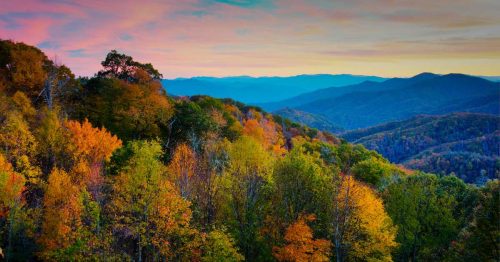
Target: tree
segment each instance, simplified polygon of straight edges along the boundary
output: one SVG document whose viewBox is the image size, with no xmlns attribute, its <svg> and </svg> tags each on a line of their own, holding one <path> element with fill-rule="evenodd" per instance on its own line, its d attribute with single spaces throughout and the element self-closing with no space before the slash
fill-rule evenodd
<svg viewBox="0 0 500 262">
<path fill-rule="evenodd" d="M 18 112 L 10 112 L 7 116 L 5 120 L 0 127 L 0 149 L 5 155 L 9 160 L 14 162 L 22 156 L 24 155 L 28 156 L 33 157 L 36 152 L 37 142 L 30 129 L 28 123 L 24 119 L 22 115 Z"/>
<path fill-rule="evenodd" d="M 178 143 L 189 142 L 190 146 L 197 152 L 201 151 L 201 143 L 208 133 L 215 130 L 216 125 L 207 113 L 203 111 L 199 105 L 193 102 L 187 101 L 181 101 L 175 104 L 175 117 L 173 117 L 165 143 L 167 148 L 171 148 L 175 145 L 174 141 Z"/>
<path fill-rule="evenodd" d="M 337 261 L 345 261 L 350 259 L 363 261 L 368 259 L 372 261 L 391 261 L 391 252 L 397 245 L 395 241 L 396 229 L 393 225 L 391 219 L 386 213 L 381 199 L 377 197 L 371 188 L 357 181 L 351 176 L 341 174 L 336 182 L 337 184 L 333 204 L 333 237 L 335 249 L 335 256 Z"/>
<path fill-rule="evenodd" d="M 17 173 L 13 170 L 12 166 L 2 154 L 0 154 L 0 214 L 0 218 L 8 214 L 9 209 L 19 202 L 21 198 L 21 194 L 24 188 L 24 184 L 25 180 L 23 176 Z"/>
<path fill-rule="evenodd" d="M 104 61 L 100 62 L 104 69 L 98 72 L 98 76 L 103 77 L 113 77 L 131 82 L 137 82 L 140 78 L 136 77 L 139 71 L 145 72 L 150 78 L 156 80 L 160 80 L 163 76 L 149 63 L 144 64 L 134 61 L 132 57 L 124 54 L 119 53 L 115 50 L 111 50 L 107 55 Z"/>
<path fill-rule="evenodd" d="M 228 150 L 230 146 L 230 142 L 227 140 L 217 141 L 219 140 L 207 140 L 202 153 L 198 158 L 196 162 L 196 169 L 195 176 L 192 177 L 193 186 L 192 199 L 193 220 L 198 223 L 201 228 L 209 228 L 216 220 L 220 215 L 221 208 L 220 197 L 224 195 L 221 190 L 224 189 L 224 183 L 223 174 L 229 165 L 229 159 Z"/>
<path fill-rule="evenodd" d="M 457 240 L 452 242 L 450 255 L 447 258 L 448 261 L 497 261 L 500 256 L 500 224 L 497 222 L 500 221 L 500 182 L 498 180 L 488 182 L 481 190 L 478 203 L 474 208 L 473 217 L 467 226 L 461 231 Z"/>
<path fill-rule="evenodd" d="M 98 163 L 104 161 L 109 161 L 113 151 L 120 147 L 122 143 L 115 135 L 113 135 L 103 128 L 94 128 L 88 120 L 86 120 L 81 123 L 77 121 L 70 120 L 65 122 L 64 126 L 69 130 L 70 136 L 70 142 L 73 147 L 74 158 L 78 159 L 82 159 L 92 164 Z"/>
<path fill-rule="evenodd" d="M 37 48 L 21 43 L 17 43 L 7 40 L 0 40 L 0 77 L 7 85 L 9 94 L 13 94 L 17 91 L 22 91 L 35 101 L 37 97 L 42 89 L 47 74 L 46 70 L 51 64 L 51 63 L 42 51 Z"/>
<path fill-rule="evenodd" d="M 128 246 L 127 250 L 134 252 L 129 254 L 139 261 L 163 258 L 173 258 L 190 254 L 191 250 L 187 250 L 186 241 L 195 233 L 189 226 L 191 216 L 190 203 L 180 197 L 177 190 L 167 179 L 164 166 L 159 159 L 162 153 L 160 144 L 156 142 L 137 141 L 131 142 L 123 149 L 129 156 L 127 162 L 121 169 L 113 184 L 113 190 L 109 208 L 112 215 L 114 231 L 120 246 Z"/>
<path fill-rule="evenodd" d="M 218 261 L 225 261 L 234 262 L 243 261 L 244 257 L 240 254 L 235 246 L 234 240 L 226 233 L 222 230 L 215 229 L 210 232 L 205 236 L 202 247 L 202 254 L 201 261 L 207 262 Z"/>
<path fill-rule="evenodd" d="M 281 225 L 288 225 L 298 219 L 300 215 L 306 213 L 315 214 L 322 226 L 327 226 L 327 220 L 329 205 L 328 205 L 332 190 L 331 183 L 333 176 L 331 169 L 325 166 L 318 155 L 305 153 L 303 147 L 296 147 L 291 151 L 282 159 L 277 161 L 274 168 L 273 178 L 275 187 L 273 211 L 275 217 L 282 221 Z M 279 227 L 279 225 L 275 225 L 271 227 Z"/>
<path fill-rule="evenodd" d="M 18 213 L 22 207 L 22 195 L 25 185 L 25 180 L 23 176 L 13 170 L 12 166 L 0 152 L 0 225 L 5 224 L 7 231 L 7 247 L 5 257 L 7 261 L 11 258 L 14 234 L 16 224 L 20 223 Z M 1 233 L 4 230 L 0 230 Z"/>
<path fill-rule="evenodd" d="M 392 175 L 401 174 L 402 172 L 398 171 L 397 168 L 389 163 L 384 159 L 377 158 L 371 157 L 371 158 L 361 161 L 355 164 L 352 169 L 352 172 L 357 179 L 363 181 L 377 187 L 383 186 L 381 185 L 386 184 Z"/>
<path fill-rule="evenodd" d="M 172 159 L 168 167 L 171 176 L 174 183 L 177 187 L 180 192 L 181 196 L 186 199 L 189 199 L 192 188 L 192 176 L 194 175 L 196 167 L 196 156 L 192 149 L 186 144 L 179 144 L 176 148 Z"/>
<path fill-rule="evenodd" d="M 271 182 L 272 176 L 272 157 L 262 146 L 262 145 L 250 137 L 242 136 L 229 147 L 229 165 L 223 177 L 224 190 L 225 194 L 221 200 L 224 201 L 223 206 L 219 208 L 224 211 L 225 219 L 229 230 L 235 237 L 241 250 L 246 258 L 252 258 L 257 259 L 259 255 L 263 255 L 263 250 L 259 250 L 258 240 L 259 234 L 258 229 L 262 226 L 263 214 L 259 212 L 263 210 L 264 193 Z"/>
<path fill-rule="evenodd" d="M 47 107 L 40 109 L 38 125 L 34 132 L 37 141 L 39 145 L 38 148 L 38 152 L 41 162 L 41 166 L 43 173 L 48 175 L 50 173 L 54 166 L 66 167 L 70 165 L 66 151 L 66 150 L 69 145 L 67 134 L 64 128 L 63 123 L 60 119 L 59 114 L 60 112 L 56 109 L 50 111 Z"/>
<path fill-rule="evenodd" d="M 70 69 L 66 66 L 57 64 L 57 61 L 52 63 L 48 68 L 47 77 L 44 83 L 44 87 L 38 95 L 43 97 L 49 110 L 52 110 L 57 99 L 64 99 L 63 95 L 67 95 L 67 90 L 76 85 L 74 76 Z"/>
<path fill-rule="evenodd" d="M 43 217 L 41 234 L 38 240 L 40 244 L 43 248 L 40 254 L 41 258 L 51 260 L 56 258 L 63 259 L 61 256 L 65 254 L 71 257 L 76 254 L 72 252 L 68 253 L 73 245 L 77 244 L 80 239 L 80 235 L 82 207 L 79 188 L 71 181 L 70 177 L 65 171 L 58 169 L 54 169 L 49 176 L 46 190 L 43 201 Z"/>
<path fill-rule="evenodd" d="M 397 242 L 401 244 L 396 251 L 394 257 L 398 260 L 440 260 L 451 242 L 458 234 L 458 221 L 453 215 L 457 202 L 453 195 L 439 188 L 439 180 L 435 175 L 420 174 L 402 177 L 389 186 L 384 193 L 384 198 L 387 212 L 391 217 L 394 223 L 398 227 Z"/>
<path fill-rule="evenodd" d="M 264 134 L 264 130 L 256 119 L 249 119 L 245 121 L 244 122 L 243 133 L 246 135 L 251 137 L 258 141 L 264 145 L 264 138 L 265 140 Z"/>
<path fill-rule="evenodd" d="M 331 252 L 331 242 L 325 239 L 313 239 L 313 233 L 311 229 L 307 224 L 307 222 L 311 222 L 315 220 L 314 214 L 306 216 L 302 216 L 295 222 L 288 227 L 284 238 L 287 244 L 285 247 L 273 247 L 273 256 L 279 261 L 325 261 L 329 261 L 329 257 Z"/>
<path fill-rule="evenodd" d="M 75 111 L 75 116 L 81 120 L 88 118 L 91 123 L 96 126 L 102 126 L 125 141 L 133 139 L 154 139 L 158 137 L 163 137 L 168 128 L 169 121 L 173 112 L 171 103 L 167 97 L 164 89 L 158 81 L 131 83 L 115 78 L 92 78 L 84 84 L 83 89 L 82 98 L 79 104 L 79 109 Z"/>
</svg>

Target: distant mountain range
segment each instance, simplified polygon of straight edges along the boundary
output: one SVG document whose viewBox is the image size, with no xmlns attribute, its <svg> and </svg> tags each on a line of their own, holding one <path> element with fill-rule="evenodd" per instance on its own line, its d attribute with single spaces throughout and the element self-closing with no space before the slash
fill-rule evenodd
<svg viewBox="0 0 500 262">
<path fill-rule="evenodd" d="M 321 74 L 317 75 L 302 75 L 287 77 L 254 77 L 244 76 L 215 78 L 217 77 L 203 77 L 181 78 L 169 80 L 165 79 L 161 81 L 169 94 L 179 96 L 207 95 L 219 98 L 231 98 L 246 103 L 252 104 L 274 102 L 282 100 L 305 93 L 328 87 L 352 85 L 368 81 L 379 82 L 387 80 L 386 78 L 371 76 L 363 76 L 343 74 L 338 75 Z"/>
<path fill-rule="evenodd" d="M 407 119 L 420 114 L 429 114 L 436 115 L 457 112 L 476 112 L 498 114 L 500 110 L 500 83 L 489 81 L 479 77 L 460 74 L 437 75 L 430 73 L 423 73 L 410 78 L 395 78 L 380 82 L 367 81 L 359 84 L 340 87 L 334 87 L 318 90 L 278 102 L 259 104 L 266 110 L 271 111 L 286 107 L 325 117 L 328 121 L 336 126 L 349 130 L 367 127 L 387 122 Z M 302 122 L 299 118 L 295 121 Z"/>
<path fill-rule="evenodd" d="M 394 163 L 400 163 L 409 168 L 445 175 L 453 172 L 467 182 L 480 184 L 489 178 L 498 178 L 500 174 L 500 117 L 486 114 L 470 113 L 455 113 L 442 116 L 417 116 L 407 120 L 388 123 L 368 128 L 345 133 L 342 137 L 350 142 L 362 144 L 369 149 L 375 150 Z"/>
</svg>

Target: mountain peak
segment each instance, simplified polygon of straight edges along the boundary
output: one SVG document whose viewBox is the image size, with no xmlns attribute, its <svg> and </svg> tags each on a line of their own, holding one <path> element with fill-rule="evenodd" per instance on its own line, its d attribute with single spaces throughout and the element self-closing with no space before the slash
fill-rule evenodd
<svg viewBox="0 0 500 262">
<path fill-rule="evenodd" d="M 434 78 L 439 76 L 439 75 L 432 73 L 428 72 L 425 72 L 418 74 L 410 78 L 412 79 L 425 80 Z"/>
</svg>

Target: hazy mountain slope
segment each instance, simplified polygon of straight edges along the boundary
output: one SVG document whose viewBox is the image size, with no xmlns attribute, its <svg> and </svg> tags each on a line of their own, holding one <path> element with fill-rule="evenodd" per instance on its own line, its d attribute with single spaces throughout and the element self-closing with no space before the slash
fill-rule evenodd
<svg viewBox="0 0 500 262">
<path fill-rule="evenodd" d="M 286 108 L 273 112 L 276 114 L 302 124 L 322 130 L 328 131 L 334 133 L 339 133 L 345 130 L 340 127 L 336 126 L 330 122 L 324 117 L 320 115 L 316 115 L 302 111 L 297 110 L 288 108 Z"/>
<path fill-rule="evenodd" d="M 338 86 L 321 89 L 277 102 L 258 104 L 263 108 L 270 111 L 276 110 L 287 107 L 296 107 L 320 100 L 325 99 L 329 99 L 329 100 L 340 97 L 340 96 L 356 92 L 380 91 L 401 88 L 423 80 L 430 79 L 439 76 L 431 73 L 423 73 L 407 79 L 403 78 L 392 78 L 382 82 L 368 81 L 353 85 L 345 86 Z"/>
<path fill-rule="evenodd" d="M 239 77 L 222 77 L 224 78 L 206 77 L 182 78 L 170 80 L 162 80 L 163 85 L 169 94 L 190 96 L 195 95 L 208 95 L 219 98 L 231 98 L 243 102 L 257 104 L 283 100 L 304 93 L 333 86 L 341 86 L 357 84 L 366 81 L 370 81 L 379 82 L 387 79 L 373 76 L 339 75 L 324 75 L 302 75 L 287 77 L 249 77 L 245 76 Z"/>
<path fill-rule="evenodd" d="M 401 163 L 408 167 L 435 173 L 447 174 L 453 172 L 468 182 L 477 182 L 483 172 L 489 179 L 497 176 L 499 171 L 500 157 L 499 147 L 500 139 L 500 116 L 472 113 L 456 113 L 442 116 L 419 116 L 403 121 L 389 123 L 365 129 L 353 131 L 343 134 L 343 138 L 351 142 L 362 144 L 366 147 L 377 151 L 392 162 Z"/>
<path fill-rule="evenodd" d="M 500 76 L 477 76 L 488 80 L 490 81 L 499 82 L 500 82 Z"/>
<path fill-rule="evenodd" d="M 419 114 L 443 114 L 455 112 L 477 112 L 498 114 L 500 107 L 500 84 L 476 77 L 458 74 L 451 74 L 442 76 L 428 77 L 421 79 L 415 78 L 405 79 L 394 79 L 400 82 L 396 85 L 386 83 L 391 80 L 378 84 L 374 90 L 368 91 L 357 91 L 341 95 L 325 96 L 321 99 L 298 106 L 295 109 L 325 116 L 331 122 L 344 128 L 349 129 L 363 128 L 387 122 L 406 119 Z M 333 88 L 327 91 L 334 92 Z"/>
</svg>

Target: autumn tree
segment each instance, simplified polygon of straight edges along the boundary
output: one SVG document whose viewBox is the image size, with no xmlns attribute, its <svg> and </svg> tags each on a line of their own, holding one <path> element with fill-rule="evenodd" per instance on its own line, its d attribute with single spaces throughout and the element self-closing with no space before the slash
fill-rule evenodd
<svg viewBox="0 0 500 262">
<path fill-rule="evenodd" d="M 245 121 L 244 120 L 243 130 L 243 134 L 253 138 L 257 141 L 258 141 L 264 145 L 264 138 L 265 140 L 264 134 L 264 130 L 256 119 L 249 119 Z"/>
<path fill-rule="evenodd" d="M 60 259 L 67 259 L 75 255 L 70 251 L 78 252 L 70 247 L 77 245 L 80 238 L 79 232 L 81 227 L 82 204 L 80 196 L 80 189 L 72 182 L 70 177 L 65 171 L 58 169 L 54 169 L 49 176 L 46 190 L 43 201 L 43 217 L 41 233 L 38 241 L 43 248 L 40 253 L 40 257 L 47 260 Z"/>
<path fill-rule="evenodd" d="M 391 219 L 387 214 L 384 208 L 382 201 L 371 188 L 357 181 L 351 176 L 341 174 L 335 183 L 337 183 L 333 203 L 332 217 L 333 237 L 336 261 L 356 260 L 391 261 L 391 253 L 397 245 L 395 241 L 396 231 Z"/>
<path fill-rule="evenodd" d="M 201 228 L 208 228 L 215 223 L 221 212 L 221 199 L 225 194 L 221 191 L 226 187 L 223 175 L 229 164 L 229 155 L 228 151 L 231 143 L 227 140 L 217 141 L 219 140 L 207 140 L 202 153 L 198 158 L 196 162 L 196 173 L 192 180 L 193 184 L 192 201 L 193 219 L 199 224 Z"/>
<path fill-rule="evenodd" d="M 7 90 L 10 94 L 14 94 L 17 91 L 22 91 L 30 97 L 34 101 L 42 89 L 47 74 L 46 70 L 51 64 L 51 63 L 42 51 L 35 47 L 29 46 L 23 43 L 17 43 L 7 40 L 0 40 L 0 82 L 4 82 L 7 86 Z"/>
<path fill-rule="evenodd" d="M 223 230 L 215 229 L 206 234 L 204 238 L 202 248 L 202 254 L 201 261 L 211 262 L 214 261 L 225 261 L 234 262 L 243 261 L 244 257 L 240 254 L 236 246 L 234 241 L 231 236 L 226 233 Z"/>
<path fill-rule="evenodd" d="M 86 119 L 81 123 L 77 121 L 65 121 L 64 126 L 69 132 L 69 146 L 72 158 L 75 164 L 72 170 L 75 182 L 85 184 L 95 198 L 100 190 L 99 188 L 102 184 L 102 178 L 101 174 L 104 162 L 109 161 L 112 154 L 117 148 L 121 147 L 122 141 L 103 128 L 94 128 Z"/>
<path fill-rule="evenodd" d="M 318 261 L 328 261 L 331 253 L 331 241 L 324 239 L 313 239 L 313 232 L 307 223 L 315 220 L 314 215 L 303 215 L 297 219 L 297 221 L 292 224 L 287 228 L 284 239 L 286 240 L 286 245 L 282 247 L 273 247 L 273 256 L 279 261 Z"/>
<path fill-rule="evenodd" d="M 162 153 L 160 143 L 139 141 L 129 143 L 122 151 L 129 156 L 126 164 L 122 167 L 114 181 L 112 194 L 109 209 L 112 215 L 113 223 L 113 230 L 120 246 L 128 246 L 129 255 L 138 261 L 149 260 L 156 258 L 174 258 L 190 254 L 191 250 L 187 250 L 186 240 L 195 233 L 189 227 L 191 215 L 189 207 L 189 202 L 181 198 L 173 185 L 167 180 L 166 169 L 159 159 Z"/>
<path fill-rule="evenodd" d="M 52 64 L 48 66 L 46 79 L 44 83 L 43 89 L 39 92 L 39 97 L 42 97 L 46 104 L 49 109 L 52 110 L 58 100 L 64 100 L 72 98 L 70 97 L 66 97 L 72 88 L 77 85 L 75 78 L 73 74 L 69 68 L 64 65 L 60 64 L 59 65 L 57 61 L 53 62 L 52 60 Z"/>
<path fill-rule="evenodd" d="M 111 53 L 103 64 L 105 68 L 98 76 L 82 82 L 81 100 L 78 104 L 78 108 L 73 115 L 82 120 L 87 117 L 95 126 L 103 126 L 124 140 L 138 139 L 140 138 L 151 139 L 164 136 L 173 112 L 171 103 L 167 97 L 164 89 L 156 77 L 160 77 L 152 66 L 148 64 L 141 64 L 126 55 Z"/>
<path fill-rule="evenodd" d="M 67 167 L 71 165 L 69 157 L 66 151 L 67 147 L 70 146 L 68 140 L 67 133 L 64 128 L 60 115 L 60 111 L 57 109 L 50 110 L 45 107 L 39 111 L 39 120 L 38 125 L 35 130 L 34 134 L 39 145 L 38 148 L 38 155 L 41 161 L 40 165 L 43 173 L 48 175 L 55 166 L 63 167 Z"/>
<path fill-rule="evenodd" d="M 328 205 L 331 194 L 331 182 L 333 178 L 332 170 L 324 165 L 318 155 L 304 152 L 304 148 L 296 147 L 282 159 L 276 162 L 274 169 L 274 181 L 275 187 L 273 211 L 274 217 L 282 220 L 281 224 L 288 225 L 298 219 L 301 214 L 306 213 L 315 213 L 317 218 L 319 218 L 319 223 L 327 227 Z M 277 227 L 277 224 L 271 227 Z"/>
<path fill-rule="evenodd" d="M 14 162 L 18 159 L 24 155 L 31 157 L 35 155 L 36 151 L 37 141 L 32 133 L 28 124 L 21 114 L 18 112 L 10 112 L 0 127 L 0 149 L 9 160 Z"/>
<path fill-rule="evenodd" d="M 263 208 L 263 196 L 267 186 L 271 183 L 272 175 L 272 157 L 262 146 L 262 145 L 250 137 L 243 136 L 230 146 L 229 151 L 229 165 L 223 177 L 225 186 L 224 190 L 226 193 L 224 197 L 226 203 L 221 207 L 226 213 L 228 228 L 234 235 L 242 252 L 247 258 L 251 257 L 255 258 L 263 250 L 258 250 L 259 246 L 256 245 L 259 235 L 258 228 L 260 228 L 263 214 L 259 213 Z"/>
<path fill-rule="evenodd" d="M 195 172 L 197 159 L 195 154 L 189 146 L 185 144 L 180 144 L 175 148 L 174 154 L 168 167 L 171 176 L 174 183 L 177 187 L 180 193 L 183 198 L 188 199 L 190 196 L 192 188 L 192 178 Z"/>
<path fill-rule="evenodd" d="M 25 181 L 24 177 L 21 174 L 14 172 L 12 166 L 0 152 L 0 232 L 2 232 L 4 228 L 2 228 L 4 225 L 7 232 L 7 241 L 1 241 L 2 239 L 0 234 L 0 244 L 7 243 L 5 256 L 8 261 L 10 259 L 15 225 L 18 221 L 17 213 L 21 208 L 22 194 L 24 189 Z"/>
</svg>

